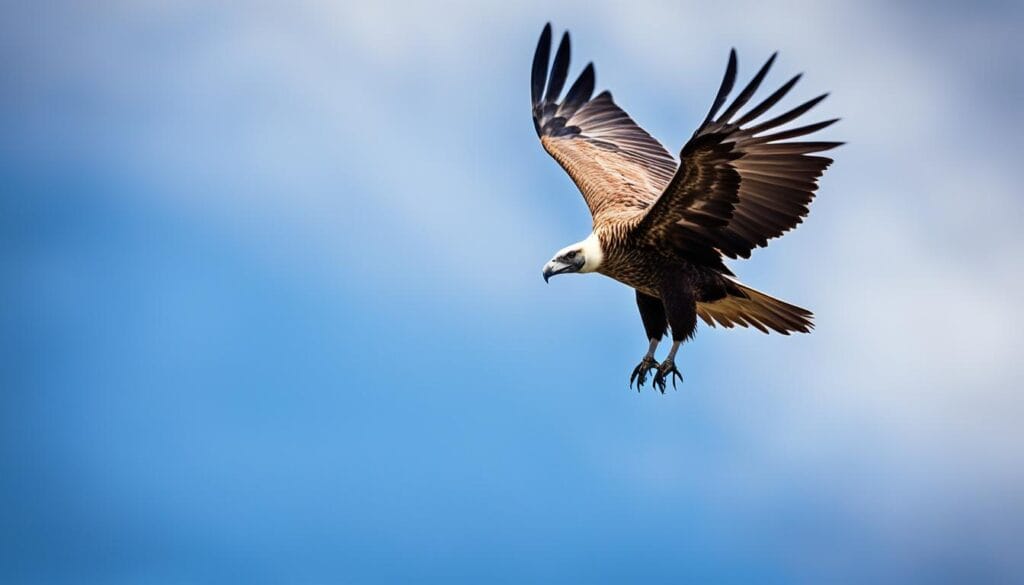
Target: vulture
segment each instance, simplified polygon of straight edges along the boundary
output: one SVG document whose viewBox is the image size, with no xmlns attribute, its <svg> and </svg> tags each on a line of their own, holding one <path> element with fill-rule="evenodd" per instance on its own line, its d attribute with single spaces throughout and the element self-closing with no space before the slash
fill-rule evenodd
<svg viewBox="0 0 1024 585">
<path fill-rule="evenodd" d="M 698 316 L 709 325 L 753 327 L 765 333 L 809 332 L 813 326 L 811 312 L 741 284 L 723 260 L 750 257 L 751 251 L 797 226 L 808 213 L 819 179 L 833 160 L 819 154 L 843 143 L 801 139 L 833 124 L 835 119 L 780 129 L 784 125 L 800 118 L 828 95 L 821 95 L 773 117 L 766 115 L 799 81 L 799 74 L 745 111 L 776 59 L 774 53 L 730 102 L 738 70 L 735 50 L 730 51 L 724 77 L 708 112 L 676 159 L 618 106 L 608 90 L 595 95 L 595 68 L 589 63 L 563 96 L 570 64 L 570 37 L 565 32 L 551 60 L 552 34 L 550 22 L 541 33 L 532 64 L 531 91 L 533 125 L 544 149 L 563 167 L 581 192 L 593 219 L 591 235 L 558 251 L 542 270 L 545 281 L 558 274 L 599 272 L 632 288 L 650 347 L 629 378 L 640 389 L 653 371 L 652 386 L 664 394 L 668 379 L 683 381 L 674 361 L 679 346 L 694 335 Z M 660 364 L 654 357 L 659 342 L 670 330 L 673 346 Z"/>
</svg>

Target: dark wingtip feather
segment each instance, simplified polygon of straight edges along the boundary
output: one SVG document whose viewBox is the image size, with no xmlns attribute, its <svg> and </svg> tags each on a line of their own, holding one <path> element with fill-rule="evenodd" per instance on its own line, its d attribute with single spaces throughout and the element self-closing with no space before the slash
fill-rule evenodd
<svg viewBox="0 0 1024 585">
<path fill-rule="evenodd" d="M 788 130 L 768 135 L 761 136 L 745 141 L 743 145 L 750 145 L 767 143 L 799 137 L 819 131 L 832 125 L 837 122 L 840 118 L 834 118 Z"/>
<path fill-rule="evenodd" d="M 548 63 L 550 56 L 552 29 L 550 22 L 545 25 L 545 26 L 538 41 L 532 65 L 531 80 L 531 100 L 534 105 L 539 103 L 543 92 L 547 75 Z"/>
<path fill-rule="evenodd" d="M 737 70 L 737 58 L 735 48 L 731 48 L 726 71 L 719 89 L 707 116 L 701 124 L 699 128 L 703 128 L 715 115 L 722 105 L 734 86 Z"/>
<path fill-rule="evenodd" d="M 749 129 L 752 134 L 757 134 L 764 131 L 781 125 L 791 121 L 797 118 L 805 113 L 830 95 L 826 93 L 818 96 L 776 117 L 755 126 Z"/>
<path fill-rule="evenodd" d="M 556 102 L 565 84 L 568 74 L 571 53 L 570 36 L 567 30 L 563 35 L 555 55 L 550 74 L 544 99 L 545 102 Z"/>
<path fill-rule="evenodd" d="M 768 73 L 777 57 L 778 53 L 776 50 L 766 61 L 755 75 L 718 120 L 719 123 L 727 123 L 749 100 L 754 95 Z"/>
<path fill-rule="evenodd" d="M 741 126 L 755 119 L 773 106 L 785 96 L 802 77 L 803 73 L 796 75 L 767 98 L 744 115 L 736 124 Z"/>
<path fill-rule="evenodd" d="M 593 93 L 595 86 L 595 76 L 593 63 L 588 63 L 577 79 L 569 90 L 559 110 L 559 115 L 570 117 L 581 105 L 589 100 Z"/>
</svg>

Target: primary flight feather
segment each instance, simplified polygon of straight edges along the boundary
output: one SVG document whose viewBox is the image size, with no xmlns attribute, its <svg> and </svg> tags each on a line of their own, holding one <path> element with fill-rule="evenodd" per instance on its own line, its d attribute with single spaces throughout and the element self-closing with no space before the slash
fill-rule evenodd
<svg viewBox="0 0 1024 585">
<path fill-rule="evenodd" d="M 764 115 L 795 86 L 799 74 L 741 115 L 776 60 L 774 53 L 723 111 L 737 77 L 736 51 L 731 51 L 724 78 L 707 116 L 681 150 L 679 161 L 617 106 L 607 90 L 594 97 L 595 79 L 593 64 L 588 64 L 562 97 L 568 78 L 571 48 L 567 31 L 551 60 L 552 34 L 550 23 L 543 30 L 532 62 L 531 89 L 533 123 L 544 149 L 565 169 L 582 193 L 593 217 L 592 233 L 585 240 L 561 249 L 543 268 L 545 281 L 556 274 L 598 272 L 633 287 L 650 348 L 630 377 L 640 387 L 654 370 L 653 385 L 664 393 L 668 379 L 682 379 L 673 361 L 680 345 L 695 334 L 697 316 L 710 325 L 754 327 L 764 332 L 809 332 L 812 313 L 738 283 L 722 258 L 748 258 L 753 249 L 795 227 L 806 216 L 820 177 L 832 159 L 814 154 L 841 145 L 837 142 L 793 140 L 833 125 L 834 119 L 778 131 L 779 127 L 799 118 L 827 96 L 822 95 L 766 120 Z M 659 364 L 654 357 L 659 341 L 671 330 L 673 344 L 665 360 Z"/>
</svg>

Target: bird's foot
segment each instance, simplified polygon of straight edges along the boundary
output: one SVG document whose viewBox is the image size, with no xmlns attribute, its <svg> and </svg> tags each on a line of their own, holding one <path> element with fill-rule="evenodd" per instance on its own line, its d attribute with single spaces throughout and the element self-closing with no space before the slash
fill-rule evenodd
<svg viewBox="0 0 1024 585">
<path fill-rule="evenodd" d="M 651 355 L 646 355 L 633 371 L 630 377 L 630 388 L 636 380 L 637 384 L 637 391 L 646 383 L 647 376 L 650 371 L 659 367 L 658 363 Z"/>
<path fill-rule="evenodd" d="M 657 389 L 663 394 L 665 393 L 668 378 L 670 377 L 674 388 L 676 388 L 676 379 L 678 378 L 679 382 L 683 382 L 683 377 L 676 367 L 673 360 L 667 360 L 660 365 L 652 381 L 652 386 Z"/>
</svg>

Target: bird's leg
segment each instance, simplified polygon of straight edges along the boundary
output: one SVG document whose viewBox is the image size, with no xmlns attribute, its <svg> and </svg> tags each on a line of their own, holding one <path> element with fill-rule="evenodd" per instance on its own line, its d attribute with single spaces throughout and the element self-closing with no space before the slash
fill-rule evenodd
<svg viewBox="0 0 1024 585">
<path fill-rule="evenodd" d="M 659 297 L 648 295 L 638 290 L 636 290 L 636 300 L 647 337 L 650 342 L 649 350 L 640 363 L 634 370 L 630 378 L 630 387 L 636 379 L 638 392 L 645 382 L 648 374 L 651 370 L 657 368 L 658 364 L 654 357 L 655 352 L 661 338 L 665 336 L 668 328 L 668 324 L 664 306 L 662 301 Z"/>
<path fill-rule="evenodd" d="M 652 386 L 656 388 L 663 394 L 665 393 L 667 377 L 671 376 L 674 389 L 676 386 L 676 377 L 681 383 L 683 380 L 682 376 L 674 364 L 674 359 L 677 351 L 683 340 L 673 341 L 671 349 L 665 359 L 658 368 L 658 370 L 652 381 Z"/>
<path fill-rule="evenodd" d="M 654 359 L 655 352 L 659 343 L 660 339 L 656 338 L 651 338 L 649 349 L 647 353 L 633 371 L 630 378 L 631 388 L 635 379 L 637 382 L 637 390 L 639 391 L 646 381 L 646 377 L 651 370 L 659 367 L 658 362 Z"/>
<path fill-rule="evenodd" d="M 696 302 L 692 287 L 683 273 L 668 274 L 661 286 L 661 295 L 672 334 L 673 344 L 667 356 L 660 366 L 652 381 L 652 385 L 664 393 L 666 388 L 668 376 L 672 378 L 673 387 L 676 388 L 676 377 L 682 382 L 682 376 L 674 364 L 674 359 L 679 346 L 686 340 L 692 337 L 696 330 Z"/>
</svg>

